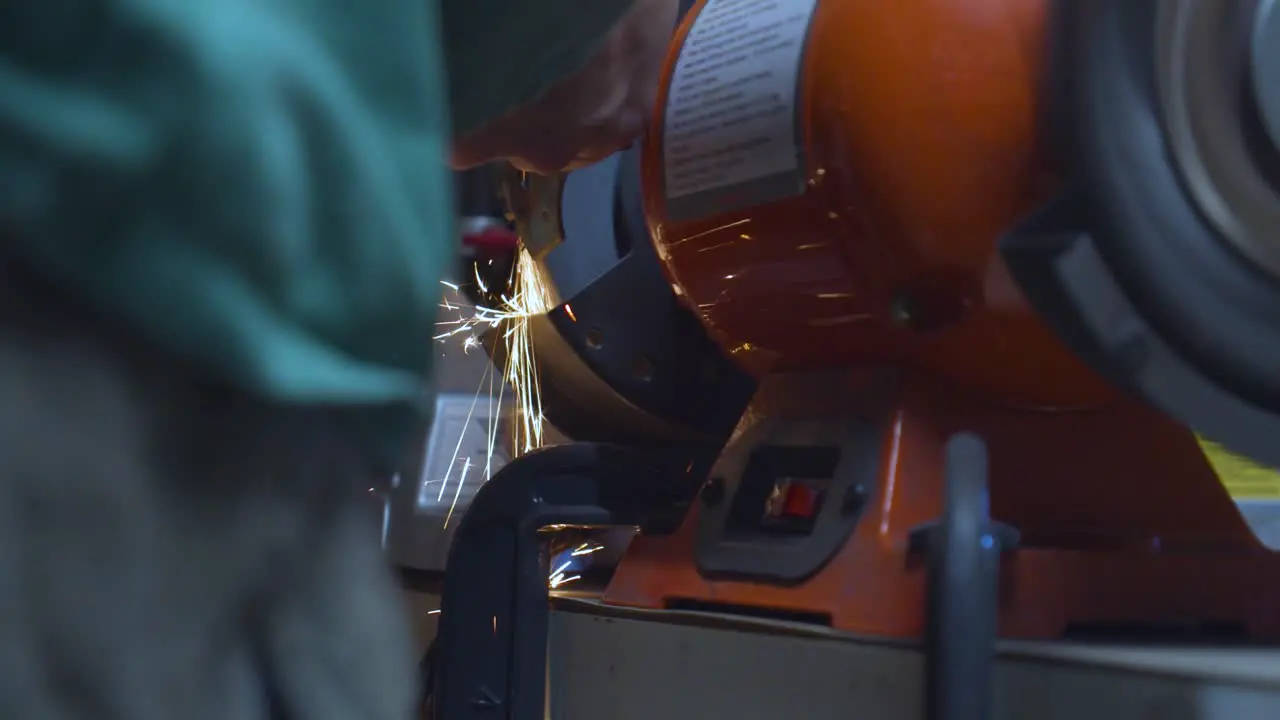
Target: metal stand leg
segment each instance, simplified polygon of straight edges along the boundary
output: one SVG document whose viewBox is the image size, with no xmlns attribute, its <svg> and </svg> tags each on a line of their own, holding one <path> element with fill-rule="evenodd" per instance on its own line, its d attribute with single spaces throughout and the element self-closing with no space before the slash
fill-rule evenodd
<svg viewBox="0 0 1280 720">
<path fill-rule="evenodd" d="M 969 433 L 951 437 L 946 448 L 945 502 L 942 517 L 934 524 L 918 530 L 912 540 L 927 553 L 928 593 L 926 635 L 926 720 L 987 720 L 990 716 L 998 605 L 999 564 L 1001 552 L 1015 548 L 1019 539 L 1016 529 L 993 522 L 989 515 L 987 479 L 987 451 L 982 439 Z"/>
</svg>

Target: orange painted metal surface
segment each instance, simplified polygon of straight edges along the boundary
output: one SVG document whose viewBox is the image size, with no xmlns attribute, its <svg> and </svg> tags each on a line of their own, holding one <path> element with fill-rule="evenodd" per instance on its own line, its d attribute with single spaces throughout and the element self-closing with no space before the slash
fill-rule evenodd
<svg viewBox="0 0 1280 720">
<path fill-rule="evenodd" d="M 1023 547 L 1003 559 L 999 626 L 1004 637 L 1053 638 L 1087 627 L 1129 625 L 1188 627 L 1205 623 L 1242 628 L 1255 638 L 1280 639 L 1280 613 L 1274 612 L 1274 598 L 1280 597 L 1280 556 L 1260 547 L 1188 431 L 1147 408 L 1122 400 L 1096 410 L 1049 413 L 996 408 L 917 375 L 904 383 L 885 410 L 885 432 L 873 497 L 851 539 L 825 568 L 801 586 L 706 579 L 699 574 L 693 562 L 698 513 L 695 508 L 678 533 L 668 537 L 637 537 L 604 596 L 612 604 L 658 608 L 694 603 L 699 607 L 737 611 L 748 608 L 824 617 L 837 629 L 871 636 L 912 638 L 924 632 L 924 559 L 908 552 L 910 530 L 937 518 L 941 510 L 944 443 L 954 432 L 977 431 L 989 444 L 991 516 L 1022 530 Z"/>
<path fill-rule="evenodd" d="M 1012 637 L 1058 637 L 1081 625 L 1237 624 L 1254 636 L 1280 639 L 1280 614 L 1271 609 L 1280 594 L 1280 557 L 1260 547 L 1187 429 L 1111 390 L 1038 323 L 996 255 L 999 237 L 1055 192 L 1056 180 L 1042 153 L 1037 122 L 1048 0 L 820 0 L 807 43 L 801 81 L 801 121 L 807 176 L 803 194 L 739 212 L 713 212 L 694 222 L 671 222 L 663 195 L 662 111 L 646 144 L 643 170 L 649 227 L 669 277 L 715 338 L 746 368 L 766 380 L 780 373 L 834 368 L 883 406 L 885 430 L 873 503 L 842 550 L 818 574 L 799 586 L 707 579 L 694 567 L 697 508 L 675 536 L 635 540 L 606 593 L 607 602 L 646 607 L 746 607 L 824 616 L 838 629 L 874 636 L 916 638 L 924 631 L 924 560 L 908 551 L 909 532 L 942 511 L 944 444 L 954 432 L 977 432 L 989 445 L 991 516 L 1020 530 L 1025 544 L 1002 560 L 1001 633 Z M 889 388 L 865 377 L 867 369 L 891 365 L 906 379 Z M 668 75 L 679 48 L 699 5 L 677 35 Z M 803 394 L 814 405 L 825 392 Z"/>
<path fill-rule="evenodd" d="M 1046 6 L 1042 0 L 819 0 L 804 55 L 800 110 L 808 188 L 801 196 L 740 212 L 715 214 L 693 222 L 669 222 L 663 192 L 662 95 L 646 150 L 643 171 L 651 232 L 670 278 L 715 337 L 755 374 L 888 361 L 935 371 L 997 402 L 1026 407 L 1089 407 L 1108 397 L 1111 392 L 1035 319 L 995 253 L 998 237 L 1045 199 L 1056 187 L 1039 151 L 1036 117 Z M 678 33 L 668 67 L 670 72 L 698 5 Z"/>
</svg>

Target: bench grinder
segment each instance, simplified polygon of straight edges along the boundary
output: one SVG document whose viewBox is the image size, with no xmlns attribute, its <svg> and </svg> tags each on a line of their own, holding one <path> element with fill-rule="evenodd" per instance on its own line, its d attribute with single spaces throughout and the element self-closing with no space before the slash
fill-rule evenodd
<svg viewBox="0 0 1280 720">
<path fill-rule="evenodd" d="M 656 269 L 646 285 L 691 317 L 752 389 L 696 397 L 704 405 L 721 396 L 738 421 L 642 442 L 579 443 L 545 449 L 513 462 L 479 492 L 454 541 L 445 587 L 435 702 L 439 720 L 474 718 L 496 710 L 518 720 L 543 714 L 547 592 L 536 530 L 549 526 L 629 525 L 640 528 L 602 597 L 611 605 L 764 615 L 876 638 L 925 641 L 933 718 L 985 718 L 992 649 L 996 637 L 1055 639 L 1134 632 L 1224 635 L 1255 640 L 1280 639 L 1280 561 L 1257 542 L 1204 456 L 1195 432 L 1273 466 L 1280 461 L 1280 248 L 1280 14 L 1268 0 L 894 0 L 702 0 L 677 29 L 650 132 L 636 151 L 632 201 Z M 589 361 L 609 352 L 611 334 L 562 306 L 553 312 Z M 553 246 L 561 227 L 525 221 L 529 248 Z M 527 196 L 558 197 L 562 178 L 526 180 Z M 664 365 L 652 363 L 626 383 L 661 383 Z M 666 358 L 689 378 L 678 347 Z"/>
</svg>

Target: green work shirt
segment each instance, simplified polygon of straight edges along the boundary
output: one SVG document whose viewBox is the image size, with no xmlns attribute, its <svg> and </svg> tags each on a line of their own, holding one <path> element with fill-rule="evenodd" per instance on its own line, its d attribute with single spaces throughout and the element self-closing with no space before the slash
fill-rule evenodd
<svg viewBox="0 0 1280 720">
<path fill-rule="evenodd" d="M 441 274 L 455 255 L 450 176 L 445 164 L 451 121 L 467 130 L 531 98 L 582 65 L 629 4 L 626 0 L 445 0 L 443 9 L 431 0 L 29 0 L 0 7 L 0 230 L 14 251 L 34 269 L 181 358 L 233 385 L 273 401 L 354 408 L 384 452 L 394 451 L 430 410 L 429 372 Z"/>
</svg>

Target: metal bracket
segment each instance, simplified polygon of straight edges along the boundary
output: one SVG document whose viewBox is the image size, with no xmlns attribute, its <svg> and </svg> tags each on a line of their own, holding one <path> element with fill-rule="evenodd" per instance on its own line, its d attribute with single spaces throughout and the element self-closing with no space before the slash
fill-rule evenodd
<svg viewBox="0 0 1280 720">
<path fill-rule="evenodd" d="M 684 472 L 668 472 L 648 457 L 614 446 L 580 443 L 548 448 L 523 457 L 507 465 L 476 494 L 454 537 L 446 570 L 435 661 L 432 706 L 434 720 L 540 720 L 545 716 L 549 611 L 546 562 L 538 532 L 550 526 L 634 526 L 648 534 L 670 533 L 678 527 L 698 486 Z"/>
</svg>

